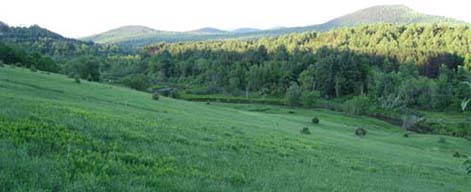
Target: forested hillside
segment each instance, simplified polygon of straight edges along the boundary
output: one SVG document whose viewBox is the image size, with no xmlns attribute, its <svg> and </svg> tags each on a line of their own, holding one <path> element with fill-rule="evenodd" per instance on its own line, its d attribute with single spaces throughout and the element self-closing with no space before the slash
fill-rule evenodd
<svg viewBox="0 0 471 192">
<path fill-rule="evenodd" d="M 84 40 L 107 44 L 117 44 L 129 48 L 135 48 L 160 42 L 172 42 L 195 41 L 207 40 L 228 39 L 251 39 L 263 37 L 270 37 L 293 33 L 312 32 L 310 31 L 325 32 L 334 29 L 345 27 L 351 27 L 365 25 L 380 24 L 384 23 L 389 24 L 398 24 L 402 25 L 411 24 L 437 24 L 460 25 L 469 25 L 469 23 L 451 18 L 420 13 L 408 7 L 401 5 L 382 5 L 380 6 L 375 6 L 360 10 L 331 20 L 325 23 L 307 26 L 283 28 L 277 28 L 264 30 L 260 30 L 248 28 L 231 31 L 225 31 L 209 27 L 187 32 L 173 32 L 156 30 L 141 26 L 137 28 L 144 28 L 147 30 L 129 30 L 129 26 L 115 29 L 93 36 L 82 38 Z"/>
<path fill-rule="evenodd" d="M 247 40 L 229 40 L 170 43 L 163 43 L 150 46 L 136 54 L 129 55 L 112 46 L 104 46 L 67 39 L 36 26 L 28 28 L 8 28 L 8 35 L 2 37 L 0 60 L 5 63 L 42 70 L 66 74 L 71 77 L 126 85 L 139 90 L 152 91 L 163 87 L 172 88 L 172 96 L 183 95 L 218 95 L 259 99 L 272 98 L 290 106 L 323 107 L 355 114 L 362 114 L 400 118 L 400 114 L 416 114 L 418 110 L 459 112 L 463 110 L 462 103 L 471 97 L 470 89 L 464 82 L 470 82 L 471 55 L 470 50 L 471 30 L 468 26 L 428 25 L 402 25 L 381 24 L 350 28 L 343 28 L 322 33 L 315 32 L 297 33 L 282 36 Z M 413 129 L 423 132 L 435 132 L 452 135 L 465 136 L 471 135 L 471 130 L 465 126 L 471 120 L 465 119 L 452 126 L 441 124 L 436 128 L 431 128 L 429 124 Z"/>
<path fill-rule="evenodd" d="M 309 33 L 288 35 L 277 38 L 270 38 L 248 41 L 220 41 L 185 43 L 164 44 L 148 47 L 149 60 L 146 72 L 152 77 L 163 80 L 169 80 L 181 82 L 194 82 L 207 85 L 209 90 L 224 88 L 225 92 L 235 94 L 239 91 L 247 88 L 251 91 L 266 90 L 268 94 L 281 95 L 294 83 L 309 90 L 318 91 L 322 97 L 331 98 L 349 95 L 358 95 L 376 92 L 380 96 L 388 96 L 379 89 L 382 85 L 379 78 L 395 78 L 400 82 L 392 81 L 386 83 L 396 83 L 387 89 L 392 93 L 397 93 L 402 81 L 409 82 L 408 78 L 426 82 L 467 80 L 471 66 L 470 53 L 471 30 L 467 27 L 453 27 L 432 25 L 428 26 L 413 26 L 376 25 L 361 27 L 340 29 L 325 33 Z"/>
<path fill-rule="evenodd" d="M 107 73 L 108 77 L 124 77 L 112 80 L 143 90 L 157 84 L 178 87 L 180 91 L 189 94 L 218 94 L 239 96 L 284 98 L 286 104 L 294 106 L 315 106 L 317 101 L 328 99 L 342 101 L 352 106 L 350 110 L 356 114 L 363 114 L 373 111 L 383 111 L 403 113 L 405 109 L 412 109 L 442 111 L 461 111 L 460 105 L 463 100 L 471 97 L 471 93 L 468 86 L 462 82 L 471 80 L 471 59 L 470 54 L 471 30 L 467 27 L 431 25 L 422 26 L 418 25 L 399 26 L 385 24 L 379 25 L 339 29 L 324 33 L 308 33 L 287 35 L 276 38 L 264 38 L 257 40 L 247 40 L 213 41 L 161 44 L 148 47 L 147 52 L 140 57 L 137 65 L 125 65 L 130 68 L 124 69 L 122 64 L 116 65 L 110 64 Z M 458 135 L 466 135 L 471 133 L 469 128 Z"/>
<path fill-rule="evenodd" d="M 123 51 L 118 46 L 112 45 L 99 45 L 92 42 L 86 42 L 74 39 L 66 38 L 58 34 L 36 25 L 28 27 L 10 27 L 6 24 L 0 27 L 0 42 L 18 47 L 28 52 L 33 53 L 33 52 L 51 57 L 60 63 L 64 63 L 69 59 L 79 56 L 86 55 L 103 56 L 118 53 Z"/>
<path fill-rule="evenodd" d="M 124 55 L 129 52 L 115 45 L 100 45 L 92 42 L 88 42 L 67 38 L 36 25 L 28 27 L 11 27 L 5 24 L 0 24 L 0 62 L 13 65 L 31 68 L 33 70 L 40 70 L 52 72 L 68 74 L 72 76 L 78 76 L 87 79 L 99 80 L 99 76 L 100 66 L 107 62 L 109 58 Z"/>
</svg>

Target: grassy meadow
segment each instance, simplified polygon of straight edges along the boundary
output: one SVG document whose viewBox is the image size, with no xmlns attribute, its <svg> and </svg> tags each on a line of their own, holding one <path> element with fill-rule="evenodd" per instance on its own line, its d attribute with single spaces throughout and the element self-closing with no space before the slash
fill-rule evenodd
<svg viewBox="0 0 471 192">
<path fill-rule="evenodd" d="M 463 157 L 454 157 L 455 153 L 471 155 L 471 142 L 462 138 L 434 135 L 411 134 L 404 138 L 405 131 L 400 128 L 372 118 L 347 116 L 341 113 L 324 110 L 297 109 L 271 105 L 192 102 L 162 97 L 157 101 L 152 99 L 151 94 L 136 91 L 126 88 L 84 81 L 78 83 L 62 75 L 50 74 L 5 66 L 0 69 L 0 191 L 427 191 L 471 191 L 471 176 L 466 175 Z M 366 136 L 360 138 L 353 133 L 359 126 L 367 130 Z M 302 127 L 309 127 L 311 134 L 300 134 Z M 313 115 L 320 119 L 320 124 L 311 124 Z"/>
</svg>

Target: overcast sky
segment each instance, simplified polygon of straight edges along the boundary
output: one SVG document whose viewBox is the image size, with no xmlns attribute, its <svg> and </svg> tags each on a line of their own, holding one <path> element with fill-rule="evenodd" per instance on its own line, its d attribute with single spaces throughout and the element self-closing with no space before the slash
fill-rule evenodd
<svg viewBox="0 0 471 192">
<path fill-rule="evenodd" d="M 68 37 L 79 37 L 91 35 L 124 25 L 143 25 L 161 30 L 183 31 L 206 27 L 213 27 L 228 30 L 242 27 L 267 28 L 282 26 L 302 26 L 322 23 L 339 16 L 370 6 L 386 4 L 402 4 L 424 13 L 451 17 L 471 22 L 471 0 L 324 0 L 320 1 L 310 0 L 168 0 L 164 1 L 158 0 L 44 0 L 2 0 L 0 11 L 0 20 L 10 25 L 16 26 L 20 25 L 25 26 L 36 24 Z"/>
</svg>

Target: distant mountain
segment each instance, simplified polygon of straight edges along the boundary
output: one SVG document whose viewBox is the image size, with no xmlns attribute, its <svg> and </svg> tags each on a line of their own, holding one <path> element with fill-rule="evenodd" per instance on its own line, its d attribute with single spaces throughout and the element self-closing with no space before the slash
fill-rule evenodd
<svg viewBox="0 0 471 192">
<path fill-rule="evenodd" d="M 233 30 L 230 32 L 239 34 L 246 33 L 250 33 L 262 31 L 260 29 L 252 28 L 240 28 L 238 29 Z"/>
<path fill-rule="evenodd" d="M 205 34 L 216 34 L 227 33 L 227 31 L 222 30 L 214 28 L 207 27 L 205 28 L 198 29 L 196 30 L 186 32 L 188 33 Z"/>
<path fill-rule="evenodd" d="M 64 37 L 57 33 L 48 30 L 37 25 L 33 25 L 28 27 L 10 27 L 7 25 L 3 23 L 0 28 L 0 32 L 2 32 L 2 36 L 0 36 L 0 40 L 5 41 L 22 41 L 20 42 L 29 41 L 33 41 L 41 39 L 51 39 L 69 41 L 76 41 L 78 40 L 69 39 Z"/>
<path fill-rule="evenodd" d="M 384 23 L 397 24 L 425 24 L 436 23 L 459 24 L 467 24 L 465 22 L 450 18 L 439 16 L 429 15 L 417 12 L 409 7 L 402 5 L 384 5 L 382 6 L 375 6 L 364 9 L 358 11 L 332 20 L 322 25 L 328 28 L 333 27 L 347 27 L 361 25 Z"/>
<path fill-rule="evenodd" d="M 127 40 L 135 38 L 141 38 L 150 35 L 158 35 L 164 31 L 162 31 L 156 30 L 148 27 L 135 25 L 131 25 L 129 26 L 125 26 L 114 29 L 95 35 L 83 38 L 81 40 L 89 41 L 93 41 L 99 43 L 113 43 Z"/>
<path fill-rule="evenodd" d="M 171 32 L 153 31 L 145 27 L 127 29 L 127 27 L 115 29 L 104 33 L 82 39 L 93 41 L 99 43 L 114 43 L 128 47 L 134 48 L 161 42 L 198 41 L 202 40 L 256 38 L 271 36 L 277 36 L 290 33 L 294 33 L 310 31 L 317 31 L 322 32 L 337 28 L 384 23 L 397 24 L 440 24 L 445 23 L 451 25 L 469 25 L 469 23 L 455 19 L 439 16 L 429 15 L 417 12 L 410 8 L 402 5 L 384 5 L 380 6 L 375 6 L 360 10 L 334 19 L 322 24 L 299 27 L 278 27 L 265 30 L 261 30 L 250 28 L 243 28 L 232 31 L 225 31 L 213 28 L 206 28 L 185 32 Z"/>
<path fill-rule="evenodd" d="M 64 63 L 78 55 L 81 55 L 85 53 L 99 55 L 103 55 L 111 53 L 112 48 L 114 52 L 121 51 L 118 47 L 110 45 L 102 45 L 91 42 L 87 42 L 64 37 L 59 34 L 37 25 L 26 27 L 12 27 L 11 26 L 0 24 L 0 43 L 5 43 L 14 45 L 29 53 L 39 53 L 53 58 L 59 63 Z"/>
<path fill-rule="evenodd" d="M 7 24 L 1 21 L 0 22 L 0 27 L 9 26 Z"/>
<path fill-rule="evenodd" d="M 8 30 L 9 26 L 5 23 L 1 21 L 0 22 L 0 35 L 3 35 L 6 30 Z"/>
</svg>

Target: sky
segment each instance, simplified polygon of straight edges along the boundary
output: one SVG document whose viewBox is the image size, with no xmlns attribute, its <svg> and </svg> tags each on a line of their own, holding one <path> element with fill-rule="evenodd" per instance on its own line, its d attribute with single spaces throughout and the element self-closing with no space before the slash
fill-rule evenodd
<svg viewBox="0 0 471 192">
<path fill-rule="evenodd" d="M 402 4 L 424 13 L 445 16 L 471 22 L 471 0 L 324 0 L 320 1 L 314 0 L 165 0 L 62 0 L 3 0 L 0 12 L 0 20 L 12 26 L 27 26 L 35 24 L 68 37 L 82 37 L 92 35 L 125 25 L 144 25 L 158 30 L 179 31 L 186 31 L 206 27 L 213 27 L 228 30 L 245 27 L 265 29 L 282 26 L 286 27 L 303 26 L 323 23 L 329 20 L 370 6 L 381 5 Z"/>
</svg>

